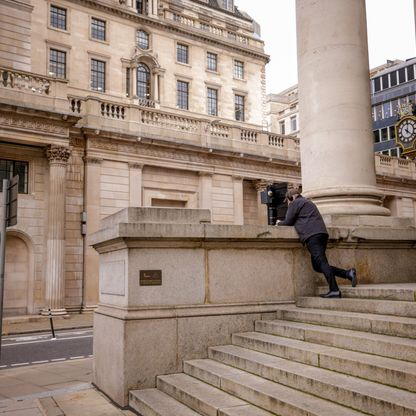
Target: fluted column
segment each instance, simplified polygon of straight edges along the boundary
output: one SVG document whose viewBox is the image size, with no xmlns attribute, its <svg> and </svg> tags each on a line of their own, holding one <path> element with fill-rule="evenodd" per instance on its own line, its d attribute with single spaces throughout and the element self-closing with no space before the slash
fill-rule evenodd
<svg viewBox="0 0 416 416">
<path fill-rule="evenodd" d="M 88 156 L 84 158 L 85 168 L 85 210 L 87 218 L 86 227 L 87 238 L 84 250 L 84 282 L 83 305 L 83 310 L 91 310 L 98 304 L 99 290 L 99 255 L 88 243 L 88 236 L 97 231 L 100 226 L 100 188 L 101 166 L 102 159 Z"/>
<path fill-rule="evenodd" d="M 65 258 L 65 198 L 66 176 L 66 166 L 71 153 L 70 148 L 51 145 L 46 151 L 46 155 L 49 161 L 49 193 L 48 216 L 48 229 L 46 251 L 47 249 L 46 268 L 46 287 L 45 300 L 46 304 L 42 313 L 47 314 L 50 310 L 53 315 L 61 315 L 66 314 L 64 303 L 65 301 Z"/>
<path fill-rule="evenodd" d="M 323 214 L 340 214 L 389 215 L 389 211 L 382 206 L 382 192 L 377 189 L 373 145 L 370 96 L 365 0 L 296 0 L 297 29 L 299 108 L 301 131 L 301 154 L 303 194 L 314 199 Z"/>
</svg>

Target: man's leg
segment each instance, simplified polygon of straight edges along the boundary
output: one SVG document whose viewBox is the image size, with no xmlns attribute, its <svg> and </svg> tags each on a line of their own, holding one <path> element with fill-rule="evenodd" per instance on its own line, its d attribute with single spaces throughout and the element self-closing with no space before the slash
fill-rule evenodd
<svg viewBox="0 0 416 416">
<path fill-rule="evenodd" d="M 306 241 L 306 245 L 311 256 L 312 263 L 314 270 L 323 273 L 329 285 L 329 291 L 334 292 L 340 291 L 339 290 L 332 267 L 329 264 L 325 253 L 327 242 L 327 235 L 323 234 L 318 234 L 311 237 Z"/>
</svg>

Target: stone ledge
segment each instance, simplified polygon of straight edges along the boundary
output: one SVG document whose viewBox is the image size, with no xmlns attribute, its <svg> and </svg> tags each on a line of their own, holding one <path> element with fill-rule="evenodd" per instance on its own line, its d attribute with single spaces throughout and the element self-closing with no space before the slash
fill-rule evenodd
<svg viewBox="0 0 416 416">
<path fill-rule="evenodd" d="M 245 303 L 237 304 L 195 305 L 168 307 L 124 308 L 102 304 L 101 303 L 94 313 L 123 320 L 141 320 L 167 318 L 176 318 L 230 315 L 258 313 L 274 313 L 279 305 L 294 304 L 294 301 L 288 300 L 289 301 L 269 302 Z"/>
</svg>

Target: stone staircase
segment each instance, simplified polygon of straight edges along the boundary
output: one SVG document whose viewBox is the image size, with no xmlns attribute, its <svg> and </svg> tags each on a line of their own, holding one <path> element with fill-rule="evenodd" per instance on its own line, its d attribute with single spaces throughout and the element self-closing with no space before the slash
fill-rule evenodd
<svg viewBox="0 0 416 416">
<path fill-rule="evenodd" d="M 405 416 L 416 415 L 416 284 L 396 284 L 392 285 L 362 285 L 355 288 L 342 287 L 343 299 L 324 299 L 317 297 L 300 298 L 296 305 L 282 305 L 276 312 L 276 320 L 255 322 L 255 332 L 233 334 L 231 345 L 208 348 L 208 359 L 184 361 L 184 373 L 157 377 L 157 389 L 130 391 L 130 406 L 143 416 L 322 416 L 343 416 L 366 415 Z"/>
</svg>

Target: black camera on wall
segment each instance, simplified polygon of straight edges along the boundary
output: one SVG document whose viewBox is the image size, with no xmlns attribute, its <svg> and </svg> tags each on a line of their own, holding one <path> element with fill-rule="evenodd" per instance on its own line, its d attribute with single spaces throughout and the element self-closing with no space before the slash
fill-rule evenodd
<svg viewBox="0 0 416 416">
<path fill-rule="evenodd" d="M 267 205 L 268 225 L 275 225 L 277 220 L 284 220 L 288 206 L 285 200 L 288 184 L 286 183 L 274 183 L 267 186 L 265 190 L 261 192 L 261 203 Z"/>
</svg>

